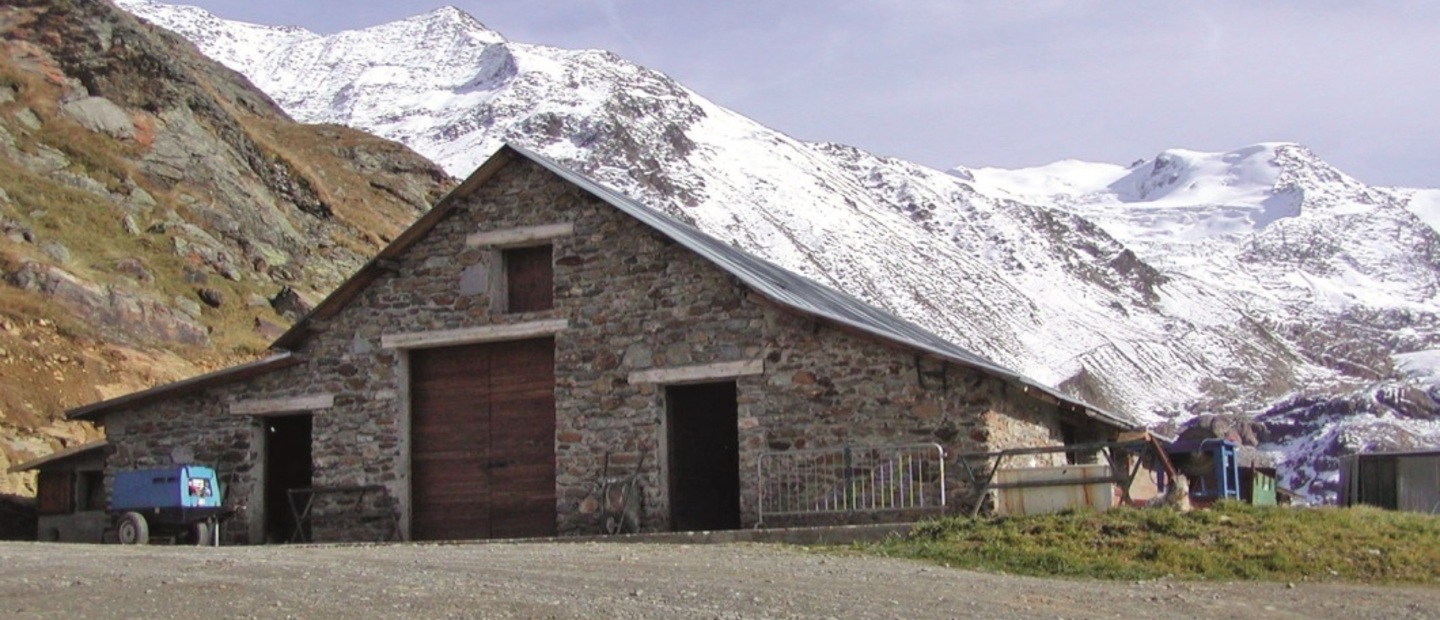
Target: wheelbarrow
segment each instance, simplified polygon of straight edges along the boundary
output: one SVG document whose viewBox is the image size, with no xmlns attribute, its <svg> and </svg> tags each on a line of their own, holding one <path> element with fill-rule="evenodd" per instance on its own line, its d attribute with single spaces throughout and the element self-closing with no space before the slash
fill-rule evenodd
<svg viewBox="0 0 1440 620">
<path fill-rule="evenodd" d="M 634 469 L 629 475 L 612 477 L 609 473 L 610 467 L 610 453 L 606 452 L 601 479 L 599 496 L 601 503 L 604 532 L 611 535 L 625 533 L 635 533 L 639 531 L 642 508 L 642 490 L 639 484 L 639 475 L 648 452 L 642 451 Z"/>
</svg>

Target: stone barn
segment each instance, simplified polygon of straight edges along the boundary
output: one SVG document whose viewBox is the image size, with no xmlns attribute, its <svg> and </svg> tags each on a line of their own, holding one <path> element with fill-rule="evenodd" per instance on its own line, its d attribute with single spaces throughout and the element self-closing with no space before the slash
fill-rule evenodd
<svg viewBox="0 0 1440 620">
<path fill-rule="evenodd" d="M 644 532 L 726 529 L 763 525 L 909 518 L 909 511 L 960 511 L 966 483 L 950 454 L 1106 440 L 1137 426 L 1029 380 L 874 307 L 759 259 L 522 148 L 506 146 L 275 342 L 267 359 L 78 408 L 69 417 L 102 423 L 107 434 L 106 472 L 170 463 L 177 452 L 222 472 L 227 502 L 245 508 L 224 530 L 227 542 L 374 539 L 476 539 L 601 533 L 622 517 Z M 600 492 L 605 473 L 618 482 L 636 480 L 629 508 Z"/>
</svg>

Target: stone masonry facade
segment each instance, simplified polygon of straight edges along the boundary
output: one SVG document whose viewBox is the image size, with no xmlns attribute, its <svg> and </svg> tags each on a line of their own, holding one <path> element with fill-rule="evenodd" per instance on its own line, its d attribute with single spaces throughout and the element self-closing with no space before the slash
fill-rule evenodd
<svg viewBox="0 0 1440 620">
<path fill-rule="evenodd" d="M 264 510 L 260 479 L 264 433 L 260 417 L 232 414 L 227 407 L 237 401 L 332 394 L 333 406 L 313 412 L 313 481 L 316 486 L 382 485 L 387 492 L 370 494 L 361 513 L 405 515 L 408 492 L 407 353 L 382 346 L 381 336 L 563 318 L 569 325 L 555 334 L 557 527 L 562 534 L 600 533 L 596 490 L 606 452 L 622 472 L 664 445 L 665 387 L 627 381 L 634 371 L 763 359 L 763 373 L 737 377 L 742 524 L 753 525 L 757 520 L 756 461 L 767 451 L 936 442 L 953 453 L 1062 444 L 1059 409 L 998 378 L 868 336 L 823 324 L 760 298 L 718 266 L 521 156 L 467 196 L 420 241 L 399 257 L 396 271 L 380 276 L 336 315 L 322 322 L 295 352 L 303 363 L 239 382 L 106 415 L 104 422 L 112 447 L 108 470 L 167 463 L 175 447 L 233 477 L 228 501 L 247 507 L 225 531 L 229 542 L 260 542 Z M 496 249 L 465 244 L 473 233 L 572 222 L 574 234 L 553 239 L 555 301 L 553 310 L 513 314 L 495 313 L 490 295 Z M 353 508 L 337 500 L 316 505 L 316 540 L 376 539 L 388 534 L 389 522 L 323 518 Z M 643 461 L 644 530 L 669 529 L 663 456 Z M 952 500 L 961 493 L 959 467 L 950 467 Z"/>
</svg>

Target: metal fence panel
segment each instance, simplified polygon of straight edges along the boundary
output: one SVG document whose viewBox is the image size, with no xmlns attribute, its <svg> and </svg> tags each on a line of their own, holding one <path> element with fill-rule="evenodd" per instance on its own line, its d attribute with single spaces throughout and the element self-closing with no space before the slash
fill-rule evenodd
<svg viewBox="0 0 1440 620">
<path fill-rule="evenodd" d="M 763 453 L 758 462 L 759 516 L 762 524 L 766 515 L 791 515 L 943 509 L 945 500 L 944 449 L 934 443 L 896 446 L 848 446 L 833 448 Z"/>
</svg>

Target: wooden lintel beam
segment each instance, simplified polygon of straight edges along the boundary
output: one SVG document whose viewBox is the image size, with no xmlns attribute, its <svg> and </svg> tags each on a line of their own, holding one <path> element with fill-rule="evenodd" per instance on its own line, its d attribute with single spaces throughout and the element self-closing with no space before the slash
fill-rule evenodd
<svg viewBox="0 0 1440 620">
<path fill-rule="evenodd" d="M 448 330 L 387 334 L 381 335 L 381 344 L 383 348 L 394 349 L 413 349 L 526 339 L 551 336 L 568 328 L 568 319 L 554 319 L 520 323 L 492 325 Z"/>
<path fill-rule="evenodd" d="M 255 399 L 238 401 L 230 404 L 229 413 L 237 415 L 269 415 L 327 409 L 333 407 L 334 401 L 334 394 L 321 394 L 296 397 L 271 399 Z"/>
<path fill-rule="evenodd" d="M 521 246 L 533 243 L 538 243 L 562 237 L 572 236 L 574 232 L 574 223 L 562 223 L 545 225 L 513 228 L 475 233 L 468 236 L 465 243 L 471 247 L 494 246 L 498 247 L 515 246 Z"/>
<path fill-rule="evenodd" d="M 678 367 L 658 368 L 632 372 L 628 377 L 629 384 L 682 384 L 763 374 L 765 365 L 762 359 L 740 361 Z"/>
</svg>

